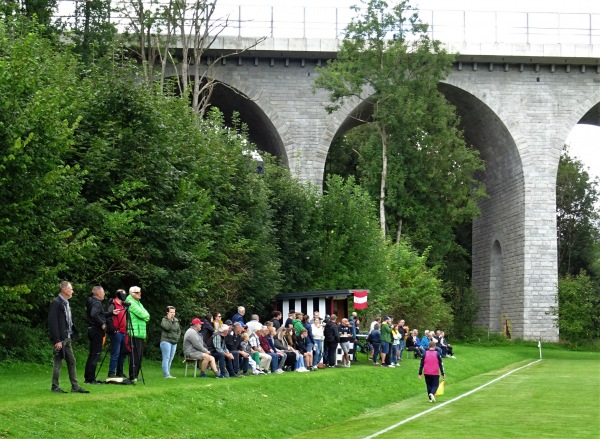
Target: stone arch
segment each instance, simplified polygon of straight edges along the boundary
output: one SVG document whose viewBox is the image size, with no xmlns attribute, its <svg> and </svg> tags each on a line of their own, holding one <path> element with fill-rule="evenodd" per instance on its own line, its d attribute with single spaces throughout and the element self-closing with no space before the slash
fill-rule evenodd
<svg viewBox="0 0 600 439">
<path fill-rule="evenodd" d="M 502 320 L 510 320 L 513 335 L 523 336 L 523 324 L 525 297 L 525 275 L 523 267 L 526 261 L 525 240 L 525 228 L 526 206 L 525 192 L 526 179 L 522 154 L 528 146 L 525 137 L 521 134 L 519 124 L 495 97 L 481 90 L 471 81 L 451 75 L 447 80 L 439 84 L 439 89 L 456 108 L 459 115 L 467 143 L 477 148 L 486 164 L 486 170 L 477 177 L 485 182 L 489 198 L 480 203 L 481 215 L 473 221 L 472 254 L 472 283 L 480 298 L 478 325 L 489 328 L 493 333 L 503 330 Z"/>
<path fill-rule="evenodd" d="M 589 95 L 589 96 L 576 106 L 567 118 L 565 118 L 564 123 L 557 133 L 562 137 L 563 143 L 574 126 L 579 123 L 584 123 L 592 125 L 600 126 L 600 90 L 597 90 Z"/>
<path fill-rule="evenodd" d="M 321 168 L 319 171 L 321 178 L 317 185 L 321 187 L 324 179 L 325 165 L 330 146 L 341 134 L 362 123 L 357 120 L 356 116 L 364 112 L 370 112 L 368 99 L 354 97 L 345 100 L 342 106 L 330 116 L 322 135 L 317 146 L 318 155 L 323 158 Z"/>
<path fill-rule="evenodd" d="M 280 158 L 282 164 L 289 166 L 289 159 L 286 146 L 294 143 L 288 124 L 278 113 L 271 103 L 263 96 L 262 92 L 251 87 L 247 82 L 237 79 L 226 70 L 222 69 L 215 69 L 210 77 L 218 82 L 210 101 L 222 109 L 227 119 L 231 117 L 233 110 L 239 111 L 241 121 L 248 125 L 250 140 L 257 145 L 260 149 Z"/>
<path fill-rule="evenodd" d="M 502 249 L 498 240 L 494 240 L 491 248 L 490 263 L 490 287 L 488 299 L 489 300 L 490 318 L 490 323 L 489 327 L 491 331 L 500 332 L 502 328 L 501 318 L 503 297 L 504 271 Z"/>
</svg>

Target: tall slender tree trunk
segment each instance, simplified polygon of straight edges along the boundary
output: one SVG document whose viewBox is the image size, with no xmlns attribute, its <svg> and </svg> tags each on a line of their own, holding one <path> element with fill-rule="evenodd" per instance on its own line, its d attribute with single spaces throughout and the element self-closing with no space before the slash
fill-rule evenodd
<svg viewBox="0 0 600 439">
<path fill-rule="evenodd" d="M 386 190 L 387 168 L 387 157 L 388 141 L 386 131 L 384 126 L 378 125 L 382 146 L 382 165 L 381 178 L 379 211 L 380 219 L 380 224 L 382 232 L 384 239 L 386 235 L 386 223 L 385 208 Z"/>
</svg>

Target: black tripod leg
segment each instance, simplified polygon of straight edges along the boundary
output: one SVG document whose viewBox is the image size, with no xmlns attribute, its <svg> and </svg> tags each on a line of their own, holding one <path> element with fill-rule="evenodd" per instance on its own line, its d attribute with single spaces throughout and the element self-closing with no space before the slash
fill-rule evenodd
<svg viewBox="0 0 600 439">
<path fill-rule="evenodd" d="M 109 348 L 111 347 L 112 343 L 111 341 L 111 343 L 107 343 L 106 346 L 104 355 L 100 364 L 97 368 L 95 373 L 94 380 L 97 380 L 97 378 L 105 360 L 107 355 L 110 350 Z"/>
</svg>

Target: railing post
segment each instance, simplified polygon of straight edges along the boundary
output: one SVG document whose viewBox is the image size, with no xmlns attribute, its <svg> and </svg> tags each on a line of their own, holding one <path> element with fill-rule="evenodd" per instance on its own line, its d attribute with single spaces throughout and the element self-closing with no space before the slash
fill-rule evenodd
<svg viewBox="0 0 600 439">
<path fill-rule="evenodd" d="M 306 39 L 306 7 L 303 7 L 303 38 Z"/>
<path fill-rule="evenodd" d="M 495 34 L 494 41 L 495 39 L 495 44 L 497 44 L 499 43 L 498 38 L 498 12 L 496 11 L 494 11 L 494 20 L 495 24 L 494 28 Z"/>
<path fill-rule="evenodd" d="M 529 43 L 529 14 L 530 13 L 526 12 L 526 41 L 528 45 Z"/>
<path fill-rule="evenodd" d="M 241 37 L 242 18 L 241 16 L 242 12 L 242 8 L 241 5 L 238 5 L 238 37 L 242 38 Z"/>
<path fill-rule="evenodd" d="M 592 45 L 593 43 L 593 39 L 592 22 L 592 15 L 590 12 L 589 17 L 589 44 Z"/>
<path fill-rule="evenodd" d="M 466 11 L 463 11 L 463 43 L 466 43 Z"/>
<path fill-rule="evenodd" d="M 274 8 L 275 7 L 271 6 L 271 22 L 270 24 L 271 38 L 274 38 Z"/>
</svg>

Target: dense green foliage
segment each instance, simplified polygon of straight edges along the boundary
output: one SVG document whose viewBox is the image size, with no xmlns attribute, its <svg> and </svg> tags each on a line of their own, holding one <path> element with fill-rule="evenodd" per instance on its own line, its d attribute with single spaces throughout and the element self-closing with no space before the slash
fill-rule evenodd
<svg viewBox="0 0 600 439">
<path fill-rule="evenodd" d="M 559 267 L 559 275 L 576 274 L 583 270 L 590 272 L 596 276 L 600 275 L 597 264 L 600 257 L 600 215 L 598 211 L 598 180 L 591 180 L 582 162 L 569 156 L 568 148 L 565 148 L 561 156 L 558 169 L 556 190 L 557 198 L 558 257 Z"/>
<path fill-rule="evenodd" d="M 558 298 L 559 306 L 556 311 L 558 315 L 558 324 L 561 339 L 584 343 L 588 344 L 590 340 L 600 338 L 600 294 L 598 294 L 598 285 L 585 271 L 581 271 L 576 277 L 569 274 L 559 279 Z"/>
<path fill-rule="evenodd" d="M 559 278 L 558 293 L 558 307 L 553 311 L 556 315 L 561 339 L 579 343 L 588 343 L 590 339 L 600 339 L 600 230 L 598 206 L 597 180 L 591 180 L 582 162 L 570 156 L 566 146 L 560 159 L 557 175 L 557 213 Z"/>
</svg>

